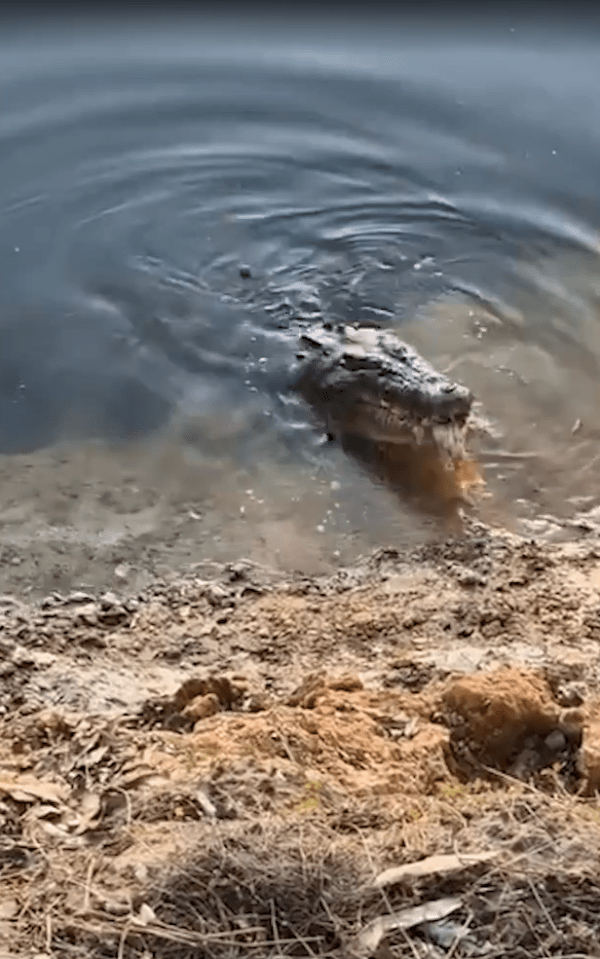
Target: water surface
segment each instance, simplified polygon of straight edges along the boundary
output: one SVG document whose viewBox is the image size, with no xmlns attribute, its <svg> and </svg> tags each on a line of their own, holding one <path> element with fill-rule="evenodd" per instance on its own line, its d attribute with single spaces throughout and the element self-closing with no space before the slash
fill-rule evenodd
<svg viewBox="0 0 600 959">
<path fill-rule="evenodd" d="M 380 324 L 397 330 L 430 360 L 472 388 L 498 430 L 479 450 L 492 496 L 484 508 L 505 523 L 596 506 L 597 409 L 600 353 L 598 242 L 600 195 L 598 188 L 600 51 L 596 41 L 503 29 L 476 34 L 362 30 L 340 34 L 264 32 L 189 23 L 171 27 L 86 24 L 77 29 L 0 37 L 0 453 L 4 478 L 0 519 L 4 548 L 28 550 L 32 542 L 81 543 L 91 564 L 105 532 L 126 515 L 129 536 L 188 545 L 175 559 L 246 554 L 286 565 L 318 567 L 371 548 L 439 535 L 436 524 L 377 484 L 320 431 L 288 384 L 297 346 L 290 320 L 317 316 Z M 85 581 L 89 569 L 82 559 L 76 574 Z"/>
</svg>

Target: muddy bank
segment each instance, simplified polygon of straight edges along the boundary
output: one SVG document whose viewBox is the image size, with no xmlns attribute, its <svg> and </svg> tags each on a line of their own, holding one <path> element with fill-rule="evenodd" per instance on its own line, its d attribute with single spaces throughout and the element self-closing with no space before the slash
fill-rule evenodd
<svg viewBox="0 0 600 959">
<path fill-rule="evenodd" d="M 142 701 L 146 678 L 165 694 L 192 668 L 245 673 L 254 681 L 288 692 L 302 673 L 335 664 L 339 669 L 360 671 L 366 681 L 390 684 L 409 682 L 418 685 L 458 670 L 467 671 L 507 663 L 538 667 L 556 666 L 568 680 L 597 683 L 599 628 L 600 536 L 591 530 L 581 542 L 544 544 L 468 521 L 466 535 L 407 551 L 381 550 L 327 576 L 287 575 L 242 560 L 234 564 L 197 564 L 188 575 L 158 579 L 138 593 L 95 591 L 53 592 L 32 604 L 5 593 L 0 604 L 2 639 L 4 645 L 6 698 L 14 675 L 18 675 L 19 695 L 30 696 L 39 688 L 40 703 L 104 711 L 131 707 Z M 98 683 L 91 688 L 88 673 L 104 669 L 118 676 L 107 699 Z M 55 684 L 62 663 L 68 663 L 69 687 Z"/>
<path fill-rule="evenodd" d="M 385 549 L 328 576 L 287 575 L 244 561 L 156 581 L 137 593 L 51 593 L 33 605 L 5 595 L 1 607 L 0 869 L 3 879 L 0 927 L 9 955 L 166 957 L 266 955 L 599 955 L 594 919 L 600 902 L 600 813 L 595 793 L 600 784 L 600 601 L 600 537 L 589 530 L 585 542 L 544 545 L 470 522 L 465 536 L 405 553 Z M 374 881 L 381 871 L 433 855 L 482 854 L 485 858 L 399 880 L 382 889 Z M 450 914 L 413 912 L 413 924 L 394 927 L 389 915 L 452 898 Z"/>
</svg>

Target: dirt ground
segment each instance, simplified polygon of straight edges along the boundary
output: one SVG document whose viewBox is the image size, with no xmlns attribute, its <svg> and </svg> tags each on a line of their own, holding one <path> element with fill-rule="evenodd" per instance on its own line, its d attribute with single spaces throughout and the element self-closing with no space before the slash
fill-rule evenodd
<svg viewBox="0 0 600 959">
<path fill-rule="evenodd" d="M 381 550 L 328 576 L 285 575 L 244 561 L 154 581 L 138 593 L 51 593 L 34 602 L 5 594 L 0 607 L 0 958 L 149 959 L 250 956 L 421 957 L 600 957 L 597 915 L 600 907 L 600 533 L 591 524 L 580 541 L 544 544 L 470 521 L 461 535 L 407 552 Z"/>
</svg>

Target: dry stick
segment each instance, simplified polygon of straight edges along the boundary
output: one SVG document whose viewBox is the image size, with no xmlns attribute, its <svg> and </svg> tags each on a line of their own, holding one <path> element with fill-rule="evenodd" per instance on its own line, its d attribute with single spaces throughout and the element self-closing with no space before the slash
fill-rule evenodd
<svg viewBox="0 0 600 959">
<path fill-rule="evenodd" d="M 559 934 L 558 930 L 539 895 L 530 877 L 528 875 L 527 880 L 533 894 L 541 910 L 550 926 L 555 934 Z"/>
<path fill-rule="evenodd" d="M 299 934 L 294 928 L 290 926 L 290 928 L 297 941 L 301 943 L 309 954 L 316 957 L 317 955 L 311 948 L 307 939 Z M 322 937 L 313 937 L 313 941 L 320 941 Z"/>
<path fill-rule="evenodd" d="M 415 959 L 421 959 L 420 954 L 417 949 L 414 943 L 410 937 L 405 929 L 400 929 L 401 934 L 406 943 L 410 949 Z"/>
<path fill-rule="evenodd" d="M 49 912 L 46 917 L 46 949 L 49 954 L 52 948 L 52 920 L 51 915 Z"/>
<path fill-rule="evenodd" d="M 532 924 L 528 915 L 524 915 L 524 919 L 530 931 L 533 936 L 537 941 L 540 948 L 543 952 L 545 959 L 551 959 L 548 954 L 540 937 Z"/>
<path fill-rule="evenodd" d="M 120 938 L 118 950 L 117 959 L 123 959 L 125 943 L 130 926 L 130 924 L 128 921 L 123 928 Z"/>
<path fill-rule="evenodd" d="M 164 940 L 194 946 L 213 941 L 220 943 L 224 942 L 240 946 L 240 941 L 235 937 L 242 937 L 250 934 L 263 932 L 263 926 L 254 926 L 239 930 L 228 930 L 220 932 L 194 933 L 188 933 L 184 930 L 177 927 L 163 926 L 157 924 L 139 925 L 128 919 L 122 931 L 125 936 L 133 929 L 139 934 L 151 935 Z M 294 939 L 284 941 L 294 942 Z M 256 945 L 263 945 L 263 942 Z"/>
<path fill-rule="evenodd" d="M 270 899 L 271 919 L 271 924 L 273 931 L 274 939 L 276 943 L 278 950 L 281 951 L 275 913 L 275 908 L 273 899 Z"/>
<path fill-rule="evenodd" d="M 305 887 L 307 883 L 307 875 L 308 875 L 306 854 L 303 840 L 304 836 L 304 823 L 300 823 L 299 840 L 298 846 L 302 870 L 302 876 Z M 290 926 L 293 933 L 297 940 L 303 944 L 308 953 L 313 956 L 317 955 L 308 944 L 308 942 L 305 937 L 301 936 L 294 928 Z M 321 937 L 317 940 L 320 941 Z"/>
<path fill-rule="evenodd" d="M 460 942 L 461 938 L 464 937 L 460 934 L 456 934 L 446 957 L 446 959 L 451 959 L 455 952 Z M 471 924 L 471 923 L 474 918 L 474 914 L 472 912 L 463 926 L 462 931 L 463 932 L 467 930 Z"/>
<path fill-rule="evenodd" d="M 331 922 L 333 930 L 334 929 L 338 928 L 338 924 L 325 898 L 321 894 L 320 900 L 319 900 L 322 907 L 327 914 Z"/>
<path fill-rule="evenodd" d="M 150 924 L 146 926 L 138 925 L 129 918 L 121 931 L 121 939 L 126 938 L 129 932 L 134 931 L 139 935 L 153 936 L 171 942 L 197 947 L 212 942 L 250 949 L 262 948 L 266 946 L 293 944 L 297 942 L 297 938 L 290 938 L 274 940 L 264 940 L 246 943 L 239 941 L 236 937 L 265 931 L 262 926 L 249 927 L 241 930 L 227 930 L 222 932 L 206 933 L 194 933 L 186 934 L 185 930 L 174 927 L 168 927 L 162 928 L 158 925 Z M 104 925 L 92 927 L 80 923 L 77 928 L 82 931 L 97 937 L 108 935 L 115 930 Z M 310 937 L 307 941 L 320 942 L 322 937 Z M 122 959 L 122 951 L 118 958 Z"/>
<path fill-rule="evenodd" d="M 297 765 L 297 761 L 292 752 L 287 739 L 281 732 L 277 732 L 276 736 L 288 758 L 291 762 Z"/>
<path fill-rule="evenodd" d="M 543 795 L 540 790 L 536 787 L 519 779 L 501 771 L 485 765 L 474 760 L 481 769 L 489 774 L 507 782 L 513 785 L 518 785 L 526 791 L 534 794 L 538 796 Z"/>
<path fill-rule="evenodd" d="M 95 862 L 95 858 L 92 854 L 86 876 L 84 891 L 83 909 L 84 913 L 88 912 L 90 901 L 91 885 Z"/>
</svg>

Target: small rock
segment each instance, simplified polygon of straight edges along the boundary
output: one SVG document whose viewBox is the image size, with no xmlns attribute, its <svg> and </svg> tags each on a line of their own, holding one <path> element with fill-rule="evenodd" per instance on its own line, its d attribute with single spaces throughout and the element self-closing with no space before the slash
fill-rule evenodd
<svg viewBox="0 0 600 959">
<path fill-rule="evenodd" d="M 65 596 L 65 602 L 71 604 L 87 604 L 92 603 L 96 600 L 94 596 L 83 591 L 74 591 Z"/>
<path fill-rule="evenodd" d="M 103 904 L 105 910 L 113 915 L 128 915 L 131 910 L 130 901 L 123 899 L 106 899 Z"/>
<path fill-rule="evenodd" d="M 239 270 L 240 277 L 243 279 L 251 279 L 252 275 L 250 267 L 247 265 L 242 265 Z"/>
<path fill-rule="evenodd" d="M 226 571 L 228 575 L 229 582 L 233 583 L 245 580 L 248 578 L 249 570 L 248 564 L 243 561 L 240 561 L 228 564 L 226 567 Z"/>
<path fill-rule="evenodd" d="M 31 651 L 22 646 L 16 646 L 13 651 L 11 657 L 12 663 L 18 667 L 34 664 L 34 657 Z"/>
<path fill-rule="evenodd" d="M 567 741 L 565 735 L 558 729 L 556 729 L 547 735 L 544 741 L 545 746 L 552 752 L 558 753 L 565 748 Z"/>
<path fill-rule="evenodd" d="M 95 602 L 87 604 L 79 609 L 76 614 L 76 622 L 81 625 L 92 626 L 97 624 L 98 618 L 98 610 Z"/>
<path fill-rule="evenodd" d="M 41 668 L 49 667 L 54 664 L 57 658 L 56 655 L 50 652 L 42 650 L 34 650 L 31 654 L 32 660 L 36 667 Z"/>
<path fill-rule="evenodd" d="M 148 867 L 143 863 L 137 863 L 134 869 L 134 874 L 135 878 L 138 882 L 143 884 L 148 881 Z"/>
<path fill-rule="evenodd" d="M 199 721 L 207 718 L 219 712 L 221 707 L 218 696 L 214 693 L 209 693 L 195 697 L 183 710 L 182 715 L 194 721 Z"/>
<path fill-rule="evenodd" d="M 219 607 L 227 603 L 230 598 L 228 592 L 218 585 L 210 585 L 206 590 L 205 595 L 206 599 L 212 606 Z"/>
<path fill-rule="evenodd" d="M 129 567 L 125 564 L 120 564 L 119 566 L 115 567 L 114 574 L 113 574 L 116 579 L 122 582 L 124 582 L 128 579 L 129 575 Z"/>
<path fill-rule="evenodd" d="M 0 607 L 19 607 L 23 605 L 21 601 L 14 596 L 10 594 L 0 594 Z"/>
<path fill-rule="evenodd" d="M 244 710 L 250 713 L 253 713 L 263 711 L 269 708 L 272 703 L 271 698 L 265 693 L 260 692 L 256 693 L 253 693 L 249 695 L 244 704 Z"/>
<path fill-rule="evenodd" d="M 573 707 L 583 705 L 586 695 L 586 688 L 584 683 L 580 682 L 572 682 L 562 685 L 557 692 L 557 702 L 563 707 Z"/>
<path fill-rule="evenodd" d="M 466 569 L 459 574 L 457 578 L 459 585 L 465 587 L 484 586 L 488 580 L 475 570 L 471 569 Z"/>
<path fill-rule="evenodd" d="M 329 682 L 329 687 L 334 690 L 345 691 L 349 692 L 363 689 L 364 685 L 360 677 L 355 674 L 346 674 L 334 679 Z"/>
<path fill-rule="evenodd" d="M 113 593 L 109 591 L 104 593 L 100 598 L 100 605 L 103 610 L 107 610 L 111 609 L 115 607 L 121 607 L 121 603 L 117 596 Z"/>
</svg>

